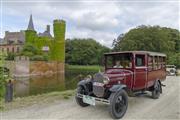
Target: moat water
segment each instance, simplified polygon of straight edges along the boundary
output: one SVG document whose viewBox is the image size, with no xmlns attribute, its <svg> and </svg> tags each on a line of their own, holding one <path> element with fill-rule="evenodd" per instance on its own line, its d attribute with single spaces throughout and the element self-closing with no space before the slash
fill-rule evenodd
<svg viewBox="0 0 180 120">
<path fill-rule="evenodd" d="M 14 96 L 16 97 L 20 97 L 34 95 L 50 92 L 55 91 L 61 91 L 73 89 L 76 89 L 78 81 L 81 80 L 85 78 L 85 76 L 90 75 L 88 74 L 92 75 L 97 72 L 95 71 L 82 71 L 66 70 L 65 73 L 65 75 L 62 75 L 62 73 L 58 73 L 47 76 L 40 76 L 22 77 L 15 77 L 14 86 Z"/>
<path fill-rule="evenodd" d="M 14 77 L 15 81 L 14 82 L 14 96 L 17 97 L 21 97 L 25 96 L 34 95 L 45 93 L 53 91 L 61 91 L 66 89 L 65 84 L 65 83 L 64 79 L 62 75 L 57 73 L 58 74 L 54 74 L 49 76 L 39 76 L 23 77 Z"/>
</svg>

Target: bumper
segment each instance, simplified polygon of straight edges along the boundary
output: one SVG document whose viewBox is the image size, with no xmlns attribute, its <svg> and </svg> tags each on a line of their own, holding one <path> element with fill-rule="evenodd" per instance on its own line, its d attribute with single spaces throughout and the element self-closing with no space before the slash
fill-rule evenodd
<svg viewBox="0 0 180 120">
<path fill-rule="evenodd" d="M 100 103 L 107 104 L 108 104 L 109 106 L 110 102 L 109 100 L 96 97 L 94 97 L 90 96 L 91 97 L 95 99 L 95 101 Z M 83 96 L 83 94 L 77 94 L 76 96 L 80 98 L 83 98 L 84 94 Z M 86 96 L 87 96 L 89 95 L 85 95 Z"/>
</svg>

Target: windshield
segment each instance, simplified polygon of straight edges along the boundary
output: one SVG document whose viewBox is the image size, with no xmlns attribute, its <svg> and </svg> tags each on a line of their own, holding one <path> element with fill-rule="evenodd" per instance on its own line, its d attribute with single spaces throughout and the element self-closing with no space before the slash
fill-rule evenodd
<svg viewBox="0 0 180 120">
<path fill-rule="evenodd" d="M 120 53 L 122 54 L 107 55 L 105 56 L 106 60 L 106 64 L 105 62 L 106 65 L 106 68 L 132 68 L 132 54 L 128 53 Z"/>
<path fill-rule="evenodd" d="M 168 65 L 165 67 L 170 68 L 177 68 L 173 65 Z"/>
</svg>

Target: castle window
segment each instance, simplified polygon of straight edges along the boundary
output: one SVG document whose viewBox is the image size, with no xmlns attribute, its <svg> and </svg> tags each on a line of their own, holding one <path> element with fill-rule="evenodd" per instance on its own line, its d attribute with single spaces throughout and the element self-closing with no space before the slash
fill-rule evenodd
<svg viewBox="0 0 180 120">
<path fill-rule="evenodd" d="M 19 47 L 17 47 L 17 53 L 19 53 Z"/>
<path fill-rule="evenodd" d="M 7 52 L 9 52 L 9 48 L 7 48 Z"/>
<path fill-rule="evenodd" d="M 14 47 L 12 47 L 12 51 L 14 54 Z"/>
</svg>

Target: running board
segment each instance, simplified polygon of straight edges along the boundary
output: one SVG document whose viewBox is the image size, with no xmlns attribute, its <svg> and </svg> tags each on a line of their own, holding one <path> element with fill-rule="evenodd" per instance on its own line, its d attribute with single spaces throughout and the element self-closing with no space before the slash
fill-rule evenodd
<svg viewBox="0 0 180 120">
<path fill-rule="evenodd" d="M 98 102 L 105 104 L 108 104 L 109 106 L 110 102 L 109 100 L 96 97 L 93 97 L 97 103 Z M 83 94 L 76 93 L 78 94 L 76 96 L 80 98 L 83 98 Z M 92 97 L 91 95 L 90 97 Z"/>
</svg>

